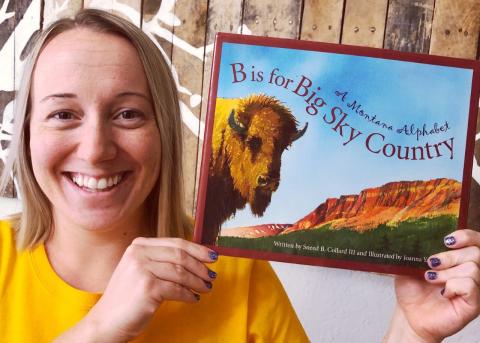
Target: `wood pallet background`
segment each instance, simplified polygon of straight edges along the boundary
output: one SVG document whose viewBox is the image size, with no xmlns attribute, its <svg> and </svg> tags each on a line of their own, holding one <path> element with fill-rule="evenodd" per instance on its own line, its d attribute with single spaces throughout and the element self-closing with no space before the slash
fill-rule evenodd
<svg viewBox="0 0 480 343">
<path fill-rule="evenodd" d="M 172 65 L 172 69 L 179 88 L 182 113 L 185 148 L 184 160 L 187 209 L 190 213 L 194 212 L 194 202 L 201 156 L 202 142 L 214 37 L 216 32 L 230 32 L 365 46 L 420 53 L 478 59 L 480 23 L 480 0 L 278 0 L 274 2 L 259 0 L 77 0 L 5 0 L 0 3 L 0 171 L 5 160 L 11 136 L 14 100 L 25 56 L 37 31 L 59 17 L 70 16 L 80 9 L 90 7 L 100 8 L 121 15 L 140 27 L 156 42 Z M 478 228 L 480 220 L 480 132 L 476 138 L 476 147 L 469 217 L 469 224 Z M 12 183 L 4 196 L 16 197 L 15 188 Z M 480 131 L 480 122 L 476 131 Z"/>
</svg>

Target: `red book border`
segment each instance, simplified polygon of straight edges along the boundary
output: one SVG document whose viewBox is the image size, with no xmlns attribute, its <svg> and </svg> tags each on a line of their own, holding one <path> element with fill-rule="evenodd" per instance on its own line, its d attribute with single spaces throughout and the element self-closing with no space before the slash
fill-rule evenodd
<svg viewBox="0 0 480 343">
<path fill-rule="evenodd" d="M 208 165 L 211 154 L 211 142 L 216 99 L 218 87 L 218 81 L 223 43 L 232 43 L 294 49 L 379 58 L 469 69 L 473 70 L 468 124 L 466 142 L 458 229 L 466 229 L 467 222 L 475 140 L 476 123 L 479 103 L 480 85 L 480 61 L 440 56 L 396 51 L 392 50 L 318 42 L 225 33 L 217 33 L 215 42 L 210 83 L 209 96 L 205 126 L 205 133 L 197 199 L 194 236 L 194 241 L 205 245 L 221 254 L 258 259 L 356 270 L 392 274 L 423 276 L 424 270 L 412 267 L 345 260 L 280 253 L 234 248 L 229 248 L 216 246 L 202 240 L 203 230 L 203 219 L 206 197 L 206 192 L 208 177 Z"/>
</svg>

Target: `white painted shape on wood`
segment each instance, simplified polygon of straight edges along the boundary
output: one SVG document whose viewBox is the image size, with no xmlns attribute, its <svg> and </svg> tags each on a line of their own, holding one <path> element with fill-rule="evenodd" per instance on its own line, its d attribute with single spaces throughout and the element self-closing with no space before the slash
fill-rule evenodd
<svg viewBox="0 0 480 343">
<path fill-rule="evenodd" d="M 200 104 L 201 100 L 201 96 L 198 94 L 193 94 L 190 98 L 190 106 L 192 107 L 196 107 Z"/>
<path fill-rule="evenodd" d="M 44 28 L 48 27 L 49 25 L 60 18 L 72 16 L 79 10 L 81 9 L 81 3 L 79 0 L 78 2 L 70 0 L 65 0 L 60 3 L 59 0 L 44 0 L 44 7 L 43 12 L 44 16 L 43 25 Z"/>
<path fill-rule="evenodd" d="M 480 183 L 480 167 L 478 164 L 476 157 L 474 155 L 473 162 L 472 173 L 472 177 L 479 185 Z"/>
<path fill-rule="evenodd" d="M 20 56 L 34 32 L 40 29 L 40 10 L 41 0 L 33 0 L 30 4 L 25 13 L 22 19 L 18 24 L 15 29 L 15 33 L 14 37 L 15 41 L 15 76 L 14 80 L 18 83 L 21 78 L 22 73 L 24 64 L 24 61 L 21 61 Z M 17 85 L 14 85 L 15 89 L 18 89 Z M 13 36 L 13 32 L 11 37 Z"/>
<path fill-rule="evenodd" d="M 180 107 L 182 118 L 183 123 L 185 124 L 194 135 L 203 139 L 204 135 L 205 127 L 204 123 L 197 118 L 190 109 L 184 102 L 180 101 Z"/>
<path fill-rule="evenodd" d="M 184 40 L 173 34 L 172 32 L 165 28 L 160 26 L 158 22 L 152 18 L 153 19 L 143 25 L 143 29 L 148 31 L 168 41 L 172 38 L 173 45 L 183 50 L 192 56 L 197 58 L 203 61 L 204 47 L 202 46 L 197 48 L 193 46 Z"/>
<path fill-rule="evenodd" d="M 179 26 L 181 25 L 181 21 L 178 17 L 174 15 L 174 9 L 176 1 L 177 0 L 163 0 L 161 3 L 159 11 L 158 11 L 156 19 L 164 23 L 168 26 Z"/>
<path fill-rule="evenodd" d="M 138 26 L 139 26 L 140 22 L 140 15 L 139 11 L 135 8 L 127 4 L 119 2 L 115 0 L 111 1 L 111 2 L 103 0 L 91 0 L 88 4 L 88 8 L 94 8 L 104 10 L 110 12 L 114 10 L 118 12 L 123 14 L 128 20 Z"/>
<path fill-rule="evenodd" d="M 245 34 L 250 35 L 252 34 L 252 31 L 248 28 L 246 24 L 243 24 L 237 31 L 237 33 L 241 34 Z"/>
<path fill-rule="evenodd" d="M 0 78 L 0 89 L 6 91 L 14 91 L 14 82 L 13 84 L 14 76 L 14 67 L 13 63 L 14 55 L 14 36 L 13 32 L 9 37 L 0 51 L 0 66 L 2 66 L 2 70 Z"/>
<path fill-rule="evenodd" d="M 4 21 L 14 16 L 14 12 L 6 12 L 10 1 L 9 0 L 5 0 L 2 5 L 0 9 L 0 24 Z"/>
<path fill-rule="evenodd" d="M 14 132 L 13 131 L 13 114 L 14 100 L 12 100 L 5 106 L 3 114 L 2 122 L 0 127 L 0 131 L 4 131 L 10 133 Z M 2 140 L 6 139 L 2 136 L 1 137 L 1 141 Z"/>
</svg>

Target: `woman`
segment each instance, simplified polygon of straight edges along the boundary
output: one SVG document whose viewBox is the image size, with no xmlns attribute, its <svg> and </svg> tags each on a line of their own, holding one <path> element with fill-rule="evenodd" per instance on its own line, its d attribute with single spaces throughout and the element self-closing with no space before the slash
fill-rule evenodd
<svg viewBox="0 0 480 343">
<path fill-rule="evenodd" d="M 180 117 L 175 87 L 167 65 L 153 43 L 134 25 L 107 13 L 94 10 L 83 10 L 72 20 L 60 20 L 45 31 L 33 49 L 17 99 L 16 123 L 12 162 L 21 187 L 24 213 L 18 218 L 0 225 L 0 341 L 17 342 L 87 342 L 226 341 L 303 342 L 308 340 L 278 280 L 266 262 L 222 257 L 205 247 L 189 242 L 190 224 L 182 210 Z M 437 342 L 459 330 L 479 313 L 479 292 L 480 234 L 464 229 L 453 234 L 455 250 L 437 255 L 429 261 L 433 269 L 424 282 L 408 278 L 397 279 L 398 306 L 385 342 Z M 3 180 L 11 168 L 7 165 Z"/>
</svg>

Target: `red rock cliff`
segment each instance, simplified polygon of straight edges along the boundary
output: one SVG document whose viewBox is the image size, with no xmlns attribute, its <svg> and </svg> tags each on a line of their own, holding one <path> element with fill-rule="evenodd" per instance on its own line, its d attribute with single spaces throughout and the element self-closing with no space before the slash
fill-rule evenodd
<svg viewBox="0 0 480 343">
<path fill-rule="evenodd" d="M 320 227 L 326 224 L 330 224 L 332 228 L 351 228 L 362 231 L 374 228 L 381 224 L 394 224 L 409 219 L 427 216 L 435 216 L 449 214 L 458 215 L 460 203 L 461 183 L 454 180 L 441 178 L 427 181 L 402 181 L 388 183 L 380 187 L 365 189 L 357 195 L 345 195 L 338 198 L 332 198 L 328 199 L 309 214 L 282 232 L 284 234 L 294 231 Z"/>
</svg>

